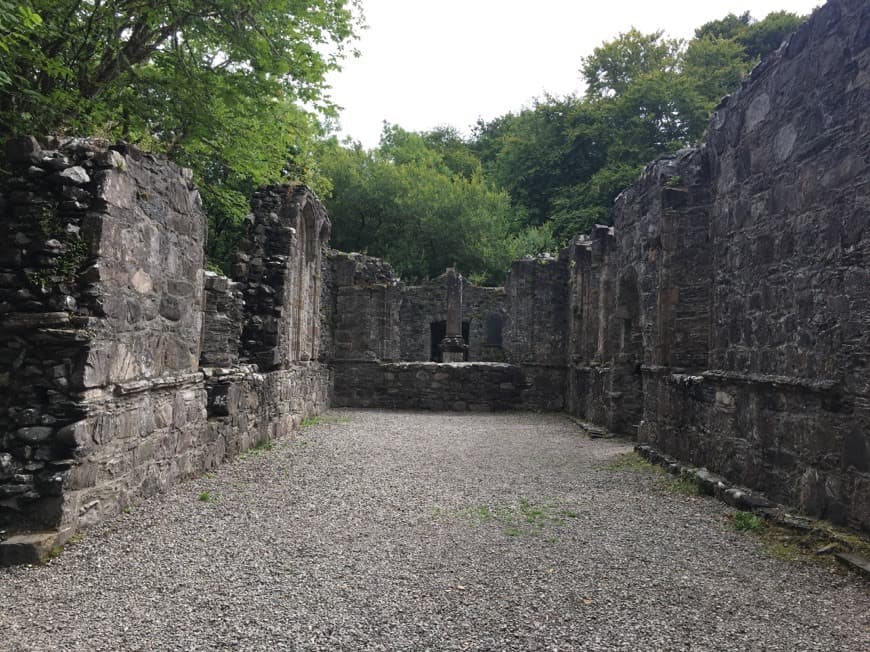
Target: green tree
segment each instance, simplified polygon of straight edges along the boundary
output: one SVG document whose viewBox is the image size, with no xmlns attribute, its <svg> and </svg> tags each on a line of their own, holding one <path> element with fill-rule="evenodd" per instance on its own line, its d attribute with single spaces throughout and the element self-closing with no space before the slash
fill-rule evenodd
<svg viewBox="0 0 870 652">
<path fill-rule="evenodd" d="M 677 40 L 665 39 L 661 31 L 650 34 L 643 34 L 633 28 L 596 48 L 591 55 L 583 59 L 581 70 L 587 87 L 587 98 L 601 98 L 621 95 L 637 80 L 652 73 L 674 71 L 677 66 L 677 55 L 682 43 Z"/>
<path fill-rule="evenodd" d="M 606 128 L 597 109 L 571 96 L 562 98 L 546 97 L 538 101 L 530 108 L 515 114 L 508 114 L 488 123 L 478 122 L 472 147 L 481 158 L 485 174 L 497 185 L 507 190 L 517 211 L 528 226 L 538 226 L 547 222 L 551 215 L 553 198 L 561 188 L 575 184 L 591 175 L 603 162 L 606 149 L 600 145 L 607 139 Z"/>
<path fill-rule="evenodd" d="M 747 61 L 756 62 L 769 53 L 777 49 L 787 36 L 796 30 L 806 17 L 785 11 L 773 12 L 760 21 L 755 20 L 748 11 L 739 16 L 732 13 L 721 19 L 708 22 L 694 31 L 696 39 L 710 38 L 731 41 L 741 47 L 743 56 Z"/>
<path fill-rule="evenodd" d="M 707 126 L 710 114 L 723 97 L 737 88 L 759 56 L 775 48 L 801 18 L 781 11 L 756 22 L 748 12 L 740 16 L 732 14 L 701 26 L 689 43 L 665 38 L 662 32 L 643 34 L 634 28 L 601 45 L 582 61 L 581 73 L 588 87 L 584 98 L 544 98 L 527 109 L 478 124 L 471 147 L 481 159 L 485 176 L 508 191 L 517 210 L 525 212 L 527 225 L 548 225 L 560 243 L 595 223 L 608 223 L 614 198 L 636 179 L 644 164 L 661 155 L 700 140 Z"/>
<path fill-rule="evenodd" d="M 710 21 L 696 29 L 694 34 L 696 39 L 710 38 L 719 39 L 727 39 L 734 40 L 738 35 L 742 34 L 753 21 L 753 19 L 749 11 L 747 11 L 738 17 L 735 13 L 730 13 L 721 19 Z"/>
<path fill-rule="evenodd" d="M 29 3 L 19 3 L 6 0 L 0 0 L 0 56 L 0 92 L 5 92 L 11 85 L 13 81 L 14 70 L 10 64 L 15 51 L 19 48 L 28 47 L 30 34 L 42 24 L 42 19 L 32 8 Z"/>
<path fill-rule="evenodd" d="M 758 60 L 771 52 L 775 51 L 790 34 L 795 31 L 806 17 L 784 11 L 770 13 L 762 20 L 752 23 L 741 33 L 737 35 L 736 39 L 745 49 L 747 56 L 752 60 Z"/>
<path fill-rule="evenodd" d="M 340 249 L 362 251 L 388 259 L 403 277 L 413 281 L 436 276 L 455 263 L 465 273 L 489 282 L 501 281 L 513 257 L 552 247 L 548 229 L 525 230 L 521 227 L 506 192 L 497 189 L 484 179 L 466 153 L 459 159 L 473 171 L 470 176 L 456 171 L 456 155 L 460 150 L 453 134 L 446 134 L 449 147 L 444 147 L 445 134 L 428 132 L 421 134 L 406 131 L 396 126 L 386 125 L 379 148 L 368 152 L 357 144 L 341 146 L 334 139 L 326 144 L 321 157 L 323 173 L 330 179 L 333 191 L 324 198 L 333 220 L 333 244 Z"/>
<path fill-rule="evenodd" d="M 167 155 L 194 170 L 210 219 L 209 257 L 225 263 L 233 246 L 238 224 L 247 211 L 247 197 L 256 186 L 290 176 L 317 184 L 314 141 L 321 134 L 320 117 L 329 118 L 336 112 L 326 98 L 325 74 L 337 67 L 361 20 L 356 0 L 176 0 L 167 3 L 161 0 L 33 0 L 28 6 L 43 19 L 27 23 L 15 33 L 29 46 L 12 48 L 2 70 L 12 82 L 0 89 L 0 133 L 83 133 L 122 138 Z M 0 5 L 0 19 L 5 30 L 7 14 Z M 13 42 L 2 30 L 2 44 Z"/>
<path fill-rule="evenodd" d="M 187 70 L 235 71 L 247 78 L 270 82 L 273 90 L 307 102 L 321 99 L 325 73 L 336 66 L 345 44 L 353 37 L 354 19 L 351 5 L 344 0 L 316 0 L 308 3 L 295 0 L 145 0 L 136 3 L 125 0 L 32 0 L 30 10 L 42 17 L 41 24 L 27 32 L 31 47 L 15 49 L 8 66 L 16 86 L 0 97 L 0 108 L 8 128 L 42 131 L 70 128 L 96 129 L 117 126 L 103 121 L 120 118 L 106 100 L 146 67 L 157 66 L 174 71 Z"/>
</svg>

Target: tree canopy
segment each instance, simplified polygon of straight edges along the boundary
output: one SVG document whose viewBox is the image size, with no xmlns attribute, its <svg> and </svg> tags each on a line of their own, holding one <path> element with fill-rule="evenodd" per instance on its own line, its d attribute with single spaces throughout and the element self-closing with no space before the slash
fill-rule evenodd
<svg viewBox="0 0 870 652">
<path fill-rule="evenodd" d="M 633 29 L 603 43 L 578 64 L 587 91 L 581 96 L 542 96 L 529 107 L 478 123 L 468 138 L 450 126 L 414 133 L 386 124 L 378 147 L 370 151 L 330 136 L 329 126 L 338 113 L 329 100 L 325 74 L 338 67 L 362 25 L 361 0 L 31 0 L 16 3 L 0 0 L 0 136 L 24 133 L 86 134 L 125 139 L 193 168 L 209 219 L 208 259 L 226 265 L 231 260 L 250 193 L 260 185 L 286 178 L 306 182 L 322 195 L 333 217 L 333 241 L 339 248 L 361 250 L 387 258 L 410 280 L 434 276 L 453 263 L 480 281 L 498 282 L 514 257 L 551 250 L 596 223 L 608 223 L 614 198 L 635 179 L 643 165 L 661 154 L 694 143 L 703 135 L 711 111 L 765 54 L 774 51 L 803 18 L 787 12 L 775 12 L 756 22 L 749 13 L 732 14 L 700 26 L 688 42 Z"/>
<path fill-rule="evenodd" d="M 478 124 L 468 146 L 480 157 L 486 176 L 509 193 L 514 207 L 524 212 L 529 225 L 550 225 L 557 242 L 564 242 L 574 234 L 588 230 L 594 223 L 609 223 L 614 197 L 636 179 L 643 165 L 658 156 L 699 141 L 705 130 L 711 111 L 723 97 L 734 90 L 760 57 L 778 48 L 783 39 L 800 24 L 802 17 L 779 11 L 757 22 L 749 14 L 728 16 L 701 26 L 689 42 L 665 38 L 662 32 L 643 34 L 634 28 L 599 46 L 581 62 L 580 72 L 586 84 L 585 96 L 545 97 L 526 109 Z"/>
<path fill-rule="evenodd" d="M 338 66 L 361 21 L 356 0 L 141 0 L 33 0 L 23 4 L 0 3 L 0 49 L 6 51 L 0 71 L 0 122 L 3 133 L 76 133 L 122 138 L 166 155 L 194 170 L 210 220 L 209 256 L 214 260 L 226 259 L 240 221 L 247 211 L 247 198 L 256 186 L 291 175 L 305 181 L 314 181 L 313 145 L 322 134 L 321 120 L 336 113 L 326 94 L 325 74 Z"/>
<path fill-rule="evenodd" d="M 438 129 L 420 134 L 406 131 L 397 126 L 385 125 L 379 147 L 367 152 L 358 145 L 343 148 L 333 139 L 325 144 L 320 156 L 324 174 L 331 179 L 332 191 L 324 198 L 333 220 L 333 245 L 341 249 L 362 251 L 388 259 L 403 277 L 413 281 L 438 275 L 447 267 L 456 265 L 480 282 L 494 282 L 500 279 L 513 258 L 531 248 L 545 249 L 551 245 L 548 229 L 525 229 L 507 193 L 487 181 L 482 174 L 480 162 L 455 132 L 449 129 Z"/>
</svg>

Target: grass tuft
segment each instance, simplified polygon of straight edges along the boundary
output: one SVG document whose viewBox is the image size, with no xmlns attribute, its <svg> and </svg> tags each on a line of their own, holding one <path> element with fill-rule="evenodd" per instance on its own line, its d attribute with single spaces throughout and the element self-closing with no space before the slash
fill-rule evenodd
<svg viewBox="0 0 870 652">
<path fill-rule="evenodd" d="M 605 466 L 606 470 L 619 471 L 642 472 L 648 472 L 658 475 L 662 475 L 666 472 L 659 466 L 652 464 L 636 452 L 632 451 L 618 455 Z"/>
<path fill-rule="evenodd" d="M 579 517 L 579 513 L 568 509 L 560 508 L 556 503 L 535 503 L 521 496 L 516 503 L 508 506 L 491 507 L 487 505 L 468 508 L 459 512 L 462 518 L 481 524 L 497 524 L 505 536 L 516 537 L 524 535 L 531 536 L 539 536 L 546 530 L 560 527 L 565 525 L 567 519 L 574 519 Z"/>
<path fill-rule="evenodd" d="M 675 478 L 671 480 L 663 480 L 661 484 L 664 489 L 683 495 L 690 496 L 699 496 L 704 495 L 703 489 L 695 479 L 691 478 Z"/>
<path fill-rule="evenodd" d="M 751 512 L 741 511 L 737 511 L 730 517 L 734 528 L 739 531 L 746 532 L 759 532 L 765 528 L 765 520 L 760 516 Z"/>
</svg>

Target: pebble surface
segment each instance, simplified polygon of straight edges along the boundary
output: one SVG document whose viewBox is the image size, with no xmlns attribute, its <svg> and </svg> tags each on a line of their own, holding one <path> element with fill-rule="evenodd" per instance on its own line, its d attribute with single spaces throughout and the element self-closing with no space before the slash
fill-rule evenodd
<svg viewBox="0 0 870 652">
<path fill-rule="evenodd" d="M 569 419 L 556 415 L 385 412 L 370 410 L 331 410 L 322 421 L 263 451 L 248 453 L 208 475 L 180 485 L 91 530 L 46 566 L 0 569 L 0 650 L 453 650 L 870 650 L 870 584 L 857 576 L 805 563 L 789 563 L 767 555 L 756 537 L 734 531 L 727 518 L 730 509 L 712 499 L 665 491 L 654 473 L 609 468 L 609 462 L 632 447 L 624 440 L 589 440 Z"/>
</svg>

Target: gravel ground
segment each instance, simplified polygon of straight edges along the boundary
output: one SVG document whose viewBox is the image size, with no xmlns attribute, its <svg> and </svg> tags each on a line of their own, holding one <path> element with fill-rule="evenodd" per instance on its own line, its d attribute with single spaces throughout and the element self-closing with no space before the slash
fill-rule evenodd
<svg viewBox="0 0 870 652">
<path fill-rule="evenodd" d="M 245 455 L 210 475 L 184 484 L 93 530 L 46 566 L 0 569 L 0 650 L 692 650 L 870 650 L 870 585 L 860 578 L 815 565 L 785 562 L 765 555 L 756 536 L 735 532 L 727 520 L 728 509 L 714 500 L 664 491 L 654 473 L 608 469 L 608 461 L 631 448 L 626 442 L 588 439 L 565 417 L 535 414 L 452 414 L 335 410 L 325 420 L 268 450 Z"/>
</svg>

